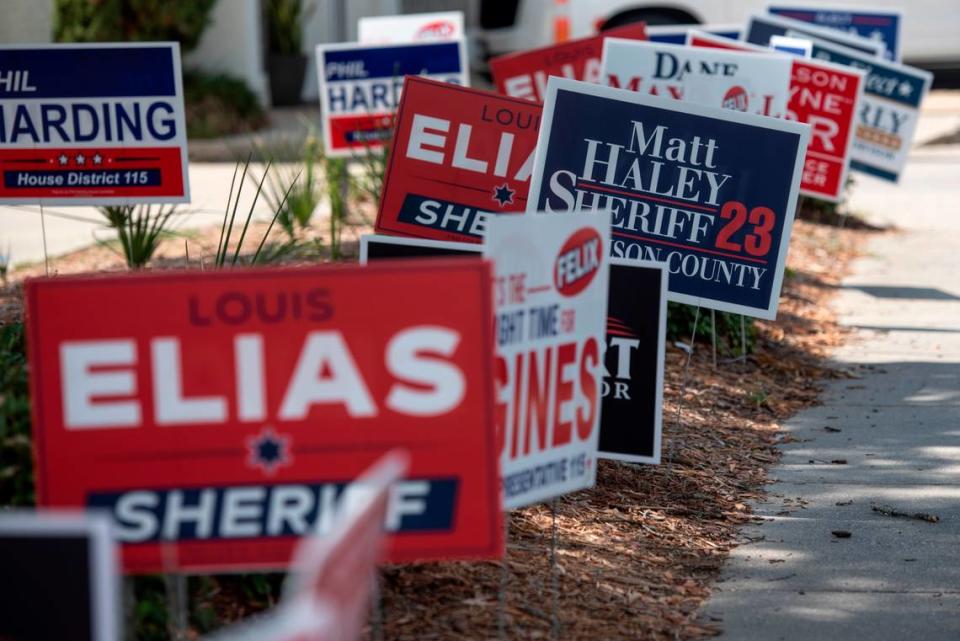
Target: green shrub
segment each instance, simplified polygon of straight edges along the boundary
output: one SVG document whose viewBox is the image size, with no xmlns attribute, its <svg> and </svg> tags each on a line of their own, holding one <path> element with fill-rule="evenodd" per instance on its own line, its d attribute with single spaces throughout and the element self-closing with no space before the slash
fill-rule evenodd
<svg viewBox="0 0 960 641">
<path fill-rule="evenodd" d="M 271 53 L 283 55 L 297 55 L 302 53 L 302 24 L 305 17 L 302 0 L 267 0 L 265 4 L 268 32 L 268 48 Z"/>
<path fill-rule="evenodd" d="M 188 71 L 183 74 L 187 129 L 189 138 L 211 138 L 240 133 L 244 133 L 258 129 L 265 123 L 265 116 L 256 96 L 243 81 L 223 74 L 211 74 L 195 71 Z"/>
<path fill-rule="evenodd" d="M 30 434 L 31 424 L 27 379 L 27 366 L 22 322 L 0 326 L 0 506 L 30 506 L 34 504 L 34 488 Z"/>
<path fill-rule="evenodd" d="M 216 0 L 55 0 L 54 40 L 62 42 L 178 41 L 184 52 L 196 48 L 202 34 L 209 22 L 209 14 Z"/>
<path fill-rule="evenodd" d="M 712 338 L 711 315 L 709 309 L 701 308 L 698 316 L 694 306 L 669 302 L 667 314 L 667 334 L 668 344 L 674 341 L 690 342 L 696 319 L 696 342 L 710 345 Z M 742 352 L 741 333 L 741 315 L 723 312 L 716 312 L 717 350 L 721 355 L 738 355 Z M 757 335 L 757 331 L 752 318 L 747 317 L 745 321 L 747 352 L 752 352 Z"/>
</svg>

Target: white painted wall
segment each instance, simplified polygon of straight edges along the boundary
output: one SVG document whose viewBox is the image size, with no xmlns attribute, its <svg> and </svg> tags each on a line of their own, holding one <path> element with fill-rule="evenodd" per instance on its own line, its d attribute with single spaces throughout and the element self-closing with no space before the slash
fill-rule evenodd
<svg viewBox="0 0 960 641">
<path fill-rule="evenodd" d="M 258 0 L 218 0 L 211 12 L 210 23 L 205 31 L 197 48 L 185 57 L 184 64 L 186 68 L 226 74 L 244 79 L 249 87 L 256 93 L 263 105 L 270 105 L 269 82 L 265 71 L 264 56 L 265 45 L 261 14 Z"/>
</svg>

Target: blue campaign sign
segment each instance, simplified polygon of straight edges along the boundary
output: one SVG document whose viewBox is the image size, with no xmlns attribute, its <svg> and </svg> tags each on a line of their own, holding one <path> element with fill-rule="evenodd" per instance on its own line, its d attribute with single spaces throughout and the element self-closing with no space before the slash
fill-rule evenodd
<svg viewBox="0 0 960 641">
<path fill-rule="evenodd" d="M 861 8 L 831 8 L 795 5 L 775 5 L 768 7 L 768 12 L 774 15 L 785 17 L 826 28 L 842 31 L 872 40 L 883 42 L 886 48 L 886 59 L 899 62 L 901 58 L 900 33 L 902 18 L 901 12 L 894 10 L 865 10 Z"/>
<path fill-rule="evenodd" d="M 652 42 L 685 45 L 687 34 L 691 29 L 695 29 L 733 40 L 739 40 L 743 32 L 742 26 L 721 24 L 709 25 L 689 24 L 687 25 L 666 25 L 646 26 L 647 39 Z"/>
<path fill-rule="evenodd" d="M 612 210 L 612 257 L 666 262 L 669 274 L 667 299 L 770 319 L 775 318 L 810 126 L 726 109 L 703 106 L 559 78 L 550 78 L 526 211 L 559 212 L 582 210 Z"/>
<path fill-rule="evenodd" d="M 920 106 L 932 83 L 932 73 L 900 64 L 874 58 L 821 40 L 812 39 L 812 58 L 863 70 L 866 74 L 864 94 L 857 110 L 857 119 L 851 155 L 851 169 L 893 182 L 897 181 L 905 166 L 917 127 Z"/>
<path fill-rule="evenodd" d="M 744 38 L 746 42 L 766 47 L 770 44 L 771 37 L 776 35 L 783 36 L 792 31 L 797 37 L 808 38 L 816 38 L 852 49 L 876 57 L 884 57 L 885 47 L 883 42 L 860 37 L 859 35 L 844 33 L 786 17 L 771 15 L 752 15 L 748 20 Z"/>
<path fill-rule="evenodd" d="M 0 45 L 0 204 L 49 202 L 89 205 L 189 202 L 186 129 L 178 43 L 141 43 L 129 44 Z"/>
<path fill-rule="evenodd" d="M 393 115 L 397 111 L 405 75 L 416 75 L 464 86 L 468 85 L 468 62 L 464 39 L 437 42 L 433 41 L 404 44 L 375 45 L 360 43 L 343 43 L 318 46 L 316 52 L 326 154 L 332 157 L 349 157 L 383 147 L 393 131 Z"/>
</svg>

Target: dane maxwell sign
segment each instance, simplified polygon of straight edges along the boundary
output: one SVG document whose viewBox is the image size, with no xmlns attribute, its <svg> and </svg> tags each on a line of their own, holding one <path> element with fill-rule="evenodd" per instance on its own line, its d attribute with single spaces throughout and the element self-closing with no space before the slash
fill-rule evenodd
<svg viewBox="0 0 960 641">
<path fill-rule="evenodd" d="M 47 203 L 102 205 L 137 203 L 188 203 L 187 143 L 178 43 L 97 44 L 0 45 L 0 204 Z"/>
<path fill-rule="evenodd" d="M 669 273 L 668 299 L 763 318 L 775 318 L 809 128 L 799 123 L 655 97 L 559 78 L 550 79 L 528 203 L 528 212 L 612 211 L 611 256 L 667 262 Z"/>
<path fill-rule="evenodd" d="M 861 70 L 816 60 L 791 56 L 790 89 L 790 100 L 785 114 L 786 118 L 809 124 L 811 128 L 811 139 L 807 150 L 800 187 L 800 194 L 838 203 L 842 198 L 853 152 L 854 124 L 858 108 L 862 104 L 865 75 Z M 732 41 L 692 30 L 687 43 L 696 47 L 734 49 L 749 52 L 768 52 L 768 49 L 747 43 Z"/>
<path fill-rule="evenodd" d="M 540 104 L 409 76 L 405 82 L 376 225 L 377 231 L 441 240 L 481 243 L 485 219 L 491 214 L 524 211 L 542 110 Z"/>
<path fill-rule="evenodd" d="M 614 87 L 701 104 L 768 116 L 785 112 L 789 93 L 790 58 L 777 54 L 752 54 L 647 42 L 638 42 L 609 38 L 605 40 L 602 70 L 602 83 Z"/>
<path fill-rule="evenodd" d="M 325 150 L 329 157 L 350 157 L 381 149 L 393 130 L 393 115 L 398 107 L 404 76 L 409 74 L 425 76 L 441 81 L 465 86 L 469 84 L 465 41 L 460 38 L 448 41 L 377 45 L 357 43 L 319 45 L 316 50 Z"/>
<path fill-rule="evenodd" d="M 491 59 L 489 63 L 493 81 L 499 93 L 533 101 L 542 102 L 548 78 L 552 76 L 559 76 L 596 83 L 600 81 L 601 61 L 604 39 L 612 37 L 639 40 L 646 40 L 645 24 L 637 23 L 606 31 L 598 35 L 537 49 L 519 52 Z"/>
<path fill-rule="evenodd" d="M 480 260 L 457 259 L 424 265 L 408 261 L 371 266 L 42 279 L 27 284 L 34 426 L 37 446 L 37 503 L 44 507 L 95 507 L 113 514 L 128 572 L 157 572 L 171 569 L 240 571 L 286 566 L 298 536 L 329 527 L 344 488 L 382 453 L 399 445 L 411 452 L 409 475 L 394 491 L 388 511 L 389 557 L 392 561 L 498 556 L 501 552 L 500 507 L 493 426 L 490 268 Z M 164 558 L 163 547 L 175 542 L 175 559 Z"/>
<path fill-rule="evenodd" d="M 858 113 L 852 152 L 851 169 L 891 181 L 897 181 L 905 166 L 917 127 L 921 103 L 930 88 L 933 76 L 930 72 L 912 67 L 873 58 L 814 38 L 813 43 L 813 58 L 864 71 L 866 75 L 864 94 Z"/>
<path fill-rule="evenodd" d="M 485 240 L 484 255 L 494 260 L 497 356 L 495 366 L 497 415 L 504 507 L 519 507 L 594 485 L 601 410 L 602 362 L 608 290 L 609 213 L 594 213 L 573 213 L 563 217 L 532 215 L 507 216 L 491 218 Z"/>
</svg>

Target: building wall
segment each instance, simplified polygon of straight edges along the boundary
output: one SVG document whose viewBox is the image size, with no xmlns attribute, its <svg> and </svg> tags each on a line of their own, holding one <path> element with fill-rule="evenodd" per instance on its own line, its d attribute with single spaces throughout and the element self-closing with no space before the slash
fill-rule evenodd
<svg viewBox="0 0 960 641">
<path fill-rule="evenodd" d="M 211 22 L 204 34 L 197 49 L 184 58 L 185 66 L 215 73 L 226 73 L 243 79 L 256 94 L 264 105 L 269 105 L 269 86 L 263 62 L 264 42 L 259 0 L 218 0 L 211 13 Z M 37 43 L 52 42 L 53 0 L 0 0 L 0 43 Z"/>
</svg>

